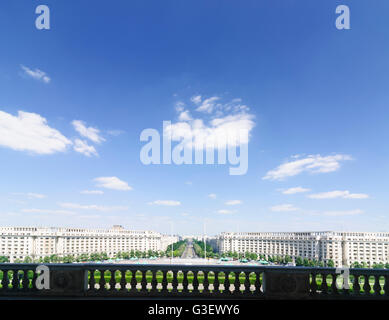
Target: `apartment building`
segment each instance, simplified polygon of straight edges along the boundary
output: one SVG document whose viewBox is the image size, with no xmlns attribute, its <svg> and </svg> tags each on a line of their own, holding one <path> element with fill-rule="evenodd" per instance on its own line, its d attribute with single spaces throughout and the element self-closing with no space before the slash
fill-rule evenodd
<svg viewBox="0 0 389 320">
<path fill-rule="evenodd" d="M 355 262 L 364 262 L 371 266 L 375 263 L 385 263 L 389 262 L 389 233 L 385 232 L 342 232 L 324 231 L 322 232 L 266 232 L 232 233 L 222 233 L 217 238 L 217 247 L 220 252 L 235 252 L 242 253 L 249 252 L 271 256 L 278 255 L 283 256 L 288 255 L 294 257 L 300 257 L 322 261 L 326 263 L 330 260 L 334 261 L 336 266 L 348 266 Z"/>
<path fill-rule="evenodd" d="M 28 256 L 38 258 L 48 256 L 55 254 L 62 256 L 69 255 L 75 255 L 106 252 L 111 257 L 120 252 L 140 251 L 144 252 L 149 250 L 156 251 L 164 251 L 172 242 L 176 242 L 177 238 L 163 235 L 159 233 L 151 231 L 138 231 L 126 230 L 121 226 L 114 226 L 109 230 L 97 229 L 65 228 L 14 227 L 0 227 L 0 255 L 9 257 L 11 263 L 16 259 L 23 259 Z"/>
</svg>

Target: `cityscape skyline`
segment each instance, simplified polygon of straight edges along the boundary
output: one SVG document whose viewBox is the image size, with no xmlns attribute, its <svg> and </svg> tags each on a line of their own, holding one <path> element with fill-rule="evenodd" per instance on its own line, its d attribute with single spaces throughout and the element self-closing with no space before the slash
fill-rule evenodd
<svg viewBox="0 0 389 320">
<path fill-rule="evenodd" d="M 307 0 L 285 7 L 283 2 L 261 3 L 251 2 L 244 6 L 232 3 L 218 4 L 204 1 L 182 4 L 166 3 L 118 2 L 113 8 L 96 1 L 92 15 L 89 3 L 78 3 L 76 17 L 73 7 L 64 2 L 48 0 L 47 4 L 54 13 L 51 30 L 37 30 L 31 18 L 37 4 L 9 1 L 1 4 L 0 30 L 8 30 L 1 36 L 8 49 L 0 51 L 0 157 L 3 168 L 0 179 L 0 226 L 30 225 L 104 228 L 118 224 L 134 230 L 153 230 L 166 234 L 172 233 L 201 235 L 206 223 L 206 233 L 237 232 L 326 230 L 347 231 L 389 231 L 387 183 L 389 177 L 388 122 L 389 45 L 386 38 L 388 3 L 376 3 L 373 15 L 369 3 L 353 3 L 351 30 L 338 30 L 335 26 L 337 1 L 333 0 L 313 4 Z M 144 164 L 139 157 L 145 142 L 139 138 L 144 129 L 152 129 L 163 133 L 163 121 L 172 121 L 171 131 L 173 138 L 189 127 L 197 139 L 221 136 L 219 132 L 247 130 L 248 170 L 245 175 L 229 175 L 230 162 L 208 165 Z M 104 17 L 111 23 L 102 23 L 99 17 Z"/>
</svg>

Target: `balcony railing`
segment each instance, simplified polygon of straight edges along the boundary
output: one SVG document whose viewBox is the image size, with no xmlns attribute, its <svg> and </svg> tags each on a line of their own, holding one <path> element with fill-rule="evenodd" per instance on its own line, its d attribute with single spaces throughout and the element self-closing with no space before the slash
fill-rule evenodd
<svg viewBox="0 0 389 320">
<path fill-rule="evenodd" d="M 67 298 L 88 299 L 111 298 L 146 299 L 151 298 L 176 299 L 285 299 L 389 299 L 389 270 L 367 269 L 352 269 L 346 270 L 346 276 L 333 268 L 278 267 L 254 266 L 237 266 L 223 265 L 219 266 L 195 265 L 182 265 L 100 264 L 47 264 L 49 281 L 47 289 L 38 289 L 37 284 L 42 280 L 37 271 L 38 264 L 0 264 L 0 298 L 24 298 L 33 299 L 54 298 L 58 299 Z M 349 286 L 345 285 L 349 281 Z"/>
</svg>

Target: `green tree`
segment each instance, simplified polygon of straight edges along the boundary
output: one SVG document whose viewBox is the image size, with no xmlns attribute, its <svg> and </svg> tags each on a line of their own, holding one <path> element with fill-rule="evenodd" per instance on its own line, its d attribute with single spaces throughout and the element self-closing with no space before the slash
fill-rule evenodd
<svg viewBox="0 0 389 320">
<path fill-rule="evenodd" d="M 33 260 L 30 256 L 26 256 L 23 261 L 23 263 L 32 263 L 33 261 Z"/>
<path fill-rule="evenodd" d="M 295 261 L 296 266 L 303 266 L 303 261 L 302 257 L 298 256 Z"/>
<path fill-rule="evenodd" d="M 65 263 L 73 263 L 75 260 L 73 255 L 66 255 L 68 256 L 64 256 L 63 261 Z"/>
<path fill-rule="evenodd" d="M 0 256 L 0 263 L 8 263 L 9 262 L 9 258 L 6 256 Z"/>
<path fill-rule="evenodd" d="M 334 267 L 335 267 L 334 261 L 330 259 L 327 261 L 327 267 L 333 268 Z"/>
</svg>

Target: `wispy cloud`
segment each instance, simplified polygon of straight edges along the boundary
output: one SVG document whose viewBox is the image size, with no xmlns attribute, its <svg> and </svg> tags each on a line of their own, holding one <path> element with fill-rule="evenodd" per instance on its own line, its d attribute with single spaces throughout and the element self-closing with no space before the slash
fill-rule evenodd
<svg viewBox="0 0 389 320">
<path fill-rule="evenodd" d="M 84 190 L 80 192 L 81 194 L 94 195 L 100 195 L 105 193 L 101 190 Z"/>
<path fill-rule="evenodd" d="M 180 206 L 181 204 L 181 202 L 180 201 L 168 200 L 155 200 L 157 201 L 149 202 L 150 205 L 154 205 L 169 206 Z"/>
<path fill-rule="evenodd" d="M 276 205 L 271 207 L 270 210 L 274 212 L 287 212 L 296 211 L 299 209 L 294 206 L 295 205 L 289 204 L 282 204 L 280 205 Z"/>
<path fill-rule="evenodd" d="M 285 194 L 290 195 L 288 194 L 293 194 L 309 192 L 310 190 L 311 189 L 300 187 L 292 187 L 294 188 L 285 189 L 287 190 L 282 190 L 282 193 Z"/>
<path fill-rule="evenodd" d="M 20 66 L 24 73 L 24 74 L 36 80 L 42 81 L 43 82 L 47 84 L 50 83 L 51 79 L 47 74 L 47 73 L 43 71 L 36 68 L 37 69 L 33 70 L 23 65 Z"/>
<path fill-rule="evenodd" d="M 326 173 L 335 171 L 339 169 L 342 161 L 352 160 L 351 156 L 347 155 L 339 154 L 327 156 L 315 155 L 310 155 L 305 158 L 289 161 L 282 164 L 275 169 L 268 172 L 263 178 L 265 180 L 282 180 L 288 177 L 295 176 L 303 172 L 318 173 Z"/>
<path fill-rule="evenodd" d="M 128 185 L 128 183 L 117 178 L 118 177 L 112 176 L 114 177 L 99 177 L 94 179 L 95 183 L 96 181 L 96 186 L 99 187 L 115 190 L 123 191 L 127 191 L 132 190 L 132 187 Z"/>
<path fill-rule="evenodd" d="M 17 117 L 5 112 L 0 111 L 0 146 L 7 147 L 19 151 L 26 151 L 38 154 L 51 154 L 59 152 L 65 152 L 68 146 L 73 143 L 57 130 L 48 125 L 46 119 L 38 114 L 18 111 Z"/>
<path fill-rule="evenodd" d="M 48 196 L 44 194 L 36 193 L 28 192 L 30 193 L 12 193 L 12 195 L 20 196 L 24 196 L 28 198 L 29 199 L 43 199 L 47 197 Z"/>
<path fill-rule="evenodd" d="M 220 98 L 215 96 L 204 100 L 197 103 L 195 102 L 200 100 L 196 99 L 200 96 L 196 96 L 198 97 L 193 99 L 196 104 L 201 104 L 197 107 L 196 111 L 210 113 L 212 113 L 215 107 L 216 103 Z"/>
<path fill-rule="evenodd" d="M 21 212 L 26 213 L 46 214 L 61 215 L 67 215 L 71 216 L 76 214 L 75 212 L 66 210 L 59 210 L 41 209 L 37 209 L 31 208 L 33 209 L 22 209 Z"/>
<path fill-rule="evenodd" d="M 351 193 L 347 190 L 343 191 L 333 191 L 320 193 L 309 195 L 308 197 L 312 199 L 333 199 L 337 198 L 352 199 L 364 199 L 369 198 L 369 195 L 365 194 Z"/>
<path fill-rule="evenodd" d="M 242 201 L 240 200 L 230 200 L 226 202 L 225 201 L 225 205 L 229 205 L 230 206 L 242 204 Z"/>
<path fill-rule="evenodd" d="M 85 210 L 106 211 L 124 211 L 128 210 L 128 207 L 126 206 L 109 206 L 93 205 L 95 204 L 89 205 L 84 205 L 76 203 L 59 203 L 60 206 L 64 208 L 72 209 Z"/>
<path fill-rule="evenodd" d="M 87 142 L 87 141 L 79 139 L 75 139 L 73 148 L 74 148 L 75 151 L 84 155 L 88 157 L 93 156 L 98 156 L 98 154 L 94 146 L 89 145 Z"/>
<path fill-rule="evenodd" d="M 209 194 L 208 197 L 212 199 L 216 199 L 217 197 L 217 195 L 213 193 Z"/>
<path fill-rule="evenodd" d="M 359 215 L 364 213 L 364 211 L 359 209 L 354 209 L 356 210 L 340 211 L 328 211 L 324 212 L 324 215 L 329 216 L 348 216 Z"/>
<path fill-rule="evenodd" d="M 80 120 L 75 120 L 71 122 L 74 128 L 81 136 L 86 138 L 90 140 L 95 143 L 100 143 L 106 140 L 100 135 L 100 130 L 96 128 L 86 126 L 85 122 L 84 122 Z"/>
<path fill-rule="evenodd" d="M 236 212 L 232 210 L 220 209 L 222 210 L 218 210 L 218 213 L 224 215 L 234 214 Z"/>
<path fill-rule="evenodd" d="M 121 135 L 125 133 L 125 131 L 123 130 L 108 130 L 107 133 L 112 136 L 116 136 L 114 137 Z"/>
</svg>

